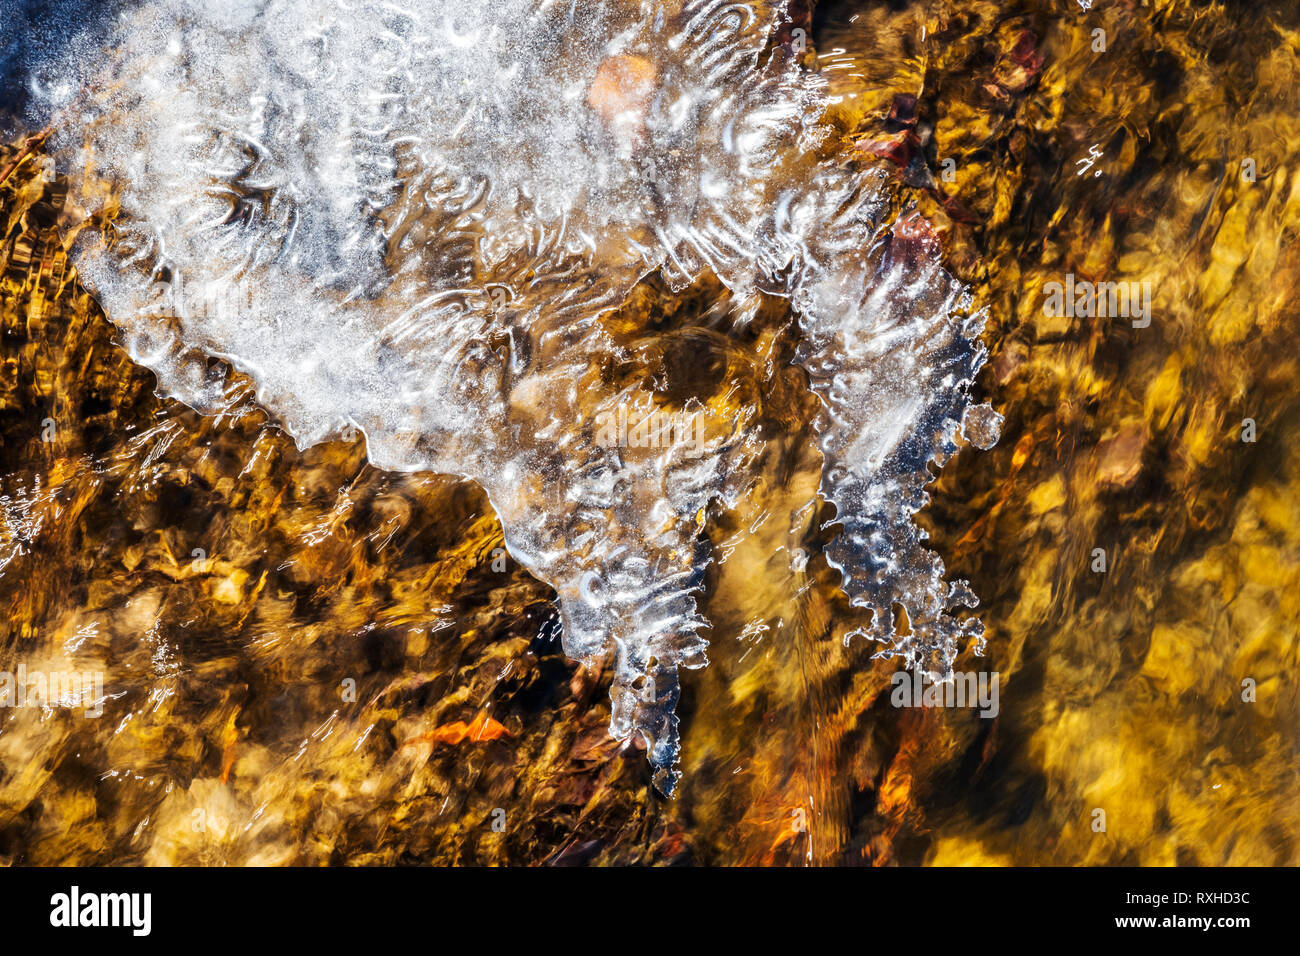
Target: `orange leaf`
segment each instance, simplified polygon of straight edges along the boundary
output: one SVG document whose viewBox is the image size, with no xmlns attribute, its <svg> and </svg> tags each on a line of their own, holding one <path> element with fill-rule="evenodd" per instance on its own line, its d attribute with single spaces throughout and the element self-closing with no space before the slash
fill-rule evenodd
<svg viewBox="0 0 1300 956">
<path fill-rule="evenodd" d="M 414 737 L 406 741 L 402 746 L 411 746 L 422 742 L 441 743 L 452 745 L 458 745 L 467 739 L 473 742 L 498 739 L 503 736 L 508 736 L 509 732 L 504 725 L 487 716 L 485 712 L 480 712 L 470 724 L 458 721 L 439 726 L 429 733 Z"/>
</svg>

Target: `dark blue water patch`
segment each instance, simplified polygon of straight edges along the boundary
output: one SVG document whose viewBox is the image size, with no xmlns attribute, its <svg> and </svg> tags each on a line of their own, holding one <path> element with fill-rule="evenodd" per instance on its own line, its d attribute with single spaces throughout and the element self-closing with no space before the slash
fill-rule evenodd
<svg viewBox="0 0 1300 956">
<path fill-rule="evenodd" d="M 72 71 L 81 79 L 81 69 L 69 71 L 67 64 L 85 62 L 79 51 L 101 46 L 109 25 L 122 10 L 135 4 L 130 0 L 0 0 L 0 133 L 9 138 L 24 130 L 44 124 L 44 107 L 33 102 L 32 83 L 48 82 L 56 71 L 65 78 Z"/>
</svg>

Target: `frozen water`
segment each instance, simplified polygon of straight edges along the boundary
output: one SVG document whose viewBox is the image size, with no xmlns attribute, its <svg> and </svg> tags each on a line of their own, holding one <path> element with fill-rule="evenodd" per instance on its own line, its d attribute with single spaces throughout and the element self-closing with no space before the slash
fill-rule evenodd
<svg viewBox="0 0 1300 956">
<path fill-rule="evenodd" d="M 824 410 L 814 426 L 825 461 L 822 489 L 844 527 L 827 554 L 854 603 L 875 610 L 867 635 L 942 677 L 964 638 L 979 637 L 979 622 L 950 614 L 975 600 L 961 581 L 950 585 L 911 516 L 924 503 L 928 461 L 944 462 L 963 435 L 984 446 L 996 438 L 997 415 L 967 410 L 969 385 L 985 358 L 967 294 L 944 272 L 923 221 L 890 228 L 887 177 L 837 156 L 820 124 L 821 84 L 770 42 L 784 4 L 716 2 L 621 3 L 533 0 L 245 0 L 221 3 L 153 0 L 120 13 L 102 44 L 35 88 L 41 118 L 68 116 L 53 140 L 89 219 L 74 245 L 75 263 L 138 361 L 155 370 L 164 389 L 203 411 L 221 407 L 225 389 L 203 358 L 216 355 L 252 377 L 260 399 L 304 447 L 358 426 L 377 467 L 462 474 L 484 486 L 503 524 L 510 554 L 558 592 L 566 653 L 582 661 L 615 652 L 612 734 L 644 736 L 659 788 L 671 793 L 676 779 L 678 669 L 707 662 L 696 600 L 708 559 L 697 518 L 711 501 L 735 502 L 760 438 L 744 422 L 714 420 L 698 402 L 675 408 L 645 388 L 611 389 L 598 374 L 600 357 L 626 358 L 599 320 L 655 269 L 678 290 L 708 270 L 725 283 L 739 312 L 756 290 L 790 296 L 801 321 L 803 363 Z M 610 421 L 642 422 L 657 414 L 692 417 L 691 441 L 607 441 L 601 434 Z M 912 632 L 897 634 L 891 604 L 907 606 Z"/>
</svg>

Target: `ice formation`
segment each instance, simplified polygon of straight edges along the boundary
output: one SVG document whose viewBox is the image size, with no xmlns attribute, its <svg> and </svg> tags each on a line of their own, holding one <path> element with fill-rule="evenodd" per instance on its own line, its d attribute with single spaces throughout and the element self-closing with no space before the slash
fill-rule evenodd
<svg viewBox="0 0 1300 956">
<path fill-rule="evenodd" d="M 758 438 L 743 422 L 704 421 L 702 444 L 602 442 L 598 420 L 652 414 L 665 400 L 643 389 L 616 391 L 601 382 L 598 358 L 620 352 L 598 321 L 654 269 L 678 289 L 710 270 L 741 304 L 757 290 L 791 297 L 804 338 L 799 357 L 824 408 L 814 428 L 825 460 L 822 489 L 843 529 L 827 553 L 854 604 L 874 610 L 867 634 L 940 678 L 979 622 L 950 612 L 975 600 L 962 582 L 950 585 L 911 517 L 924 502 L 928 463 L 951 455 L 960 431 L 981 446 L 996 440 L 997 415 L 969 402 L 968 388 L 984 357 L 968 295 L 939 267 L 937 247 L 922 225 L 890 227 L 887 177 L 837 156 L 821 125 L 822 86 L 771 41 L 785 5 L 694 0 L 589 3 L 584 0 L 240 0 L 155 0 L 122 12 L 91 59 L 38 86 L 40 119 L 71 114 L 52 141 L 93 217 L 96 195 L 121 205 L 110 226 L 82 229 L 74 250 L 76 265 L 137 360 L 154 370 L 166 391 L 204 411 L 221 407 L 225 389 L 204 358 L 215 355 L 253 378 L 259 399 L 304 447 L 359 427 L 377 467 L 461 474 L 487 489 L 514 558 L 558 592 L 566 653 L 582 661 L 615 654 L 611 733 L 644 736 L 658 787 L 671 793 L 676 779 L 678 669 L 706 663 L 696 599 L 709 558 L 697 521 L 710 501 L 735 502 Z M 907 607 L 911 632 L 897 634 L 890 606 Z M 690 403 L 671 414 L 706 414 Z"/>
</svg>

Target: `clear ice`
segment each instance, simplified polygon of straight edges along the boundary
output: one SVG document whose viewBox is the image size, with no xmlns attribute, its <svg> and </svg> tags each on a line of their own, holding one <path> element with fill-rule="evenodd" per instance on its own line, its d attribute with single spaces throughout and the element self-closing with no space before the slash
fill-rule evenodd
<svg viewBox="0 0 1300 956">
<path fill-rule="evenodd" d="M 890 177 L 840 154 L 820 120 L 826 102 L 821 82 L 772 40 L 785 5 L 694 0 L 660 3 L 439 0 L 159 0 L 129 7 L 32 85 L 36 122 L 63 117 L 51 141 L 89 219 L 74 240 L 74 261 L 135 359 L 156 372 L 162 390 L 205 412 L 221 408 L 226 386 L 206 358 L 216 356 L 252 378 L 258 399 L 304 447 L 360 428 L 376 467 L 463 475 L 486 489 L 514 558 L 557 592 L 567 655 L 591 663 L 614 651 L 611 734 L 643 737 L 659 789 L 676 786 L 678 669 L 707 663 L 697 598 L 710 557 L 697 518 L 712 501 L 736 502 L 760 437 L 743 422 L 705 421 L 702 446 L 621 447 L 599 439 L 600 422 L 624 409 L 704 415 L 698 402 L 672 409 L 645 388 L 612 390 L 596 372 L 602 357 L 627 358 L 598 321 L 655 269 L 677 290 L 709 271 L 725 284 L 737 315 L 758 291 L 789 297 L 801 327 L 800 361 L 822 408 L 812 427 L 824 460 L 821 494 L 834 505 L 840 530 L 826 553 L 853 604 L 873 611 L 861 632 L 940 679 L 968 638 L 983 644 L 978 619 L 953 615 L 976 601 L 964 582 L 950 582 L 911 516 L 925 503 L 929 461 L 941 466 L 963 438 L 985 448 L 997 439 L 998 415 L 969 401 L 969 387 L 985 356 L 969 294 L 940 267 L 937 242 L 917 218 L 890 224 Z M 897 632 L 892 606 L 906 607 L 911 630 Z"/>
</svg>

